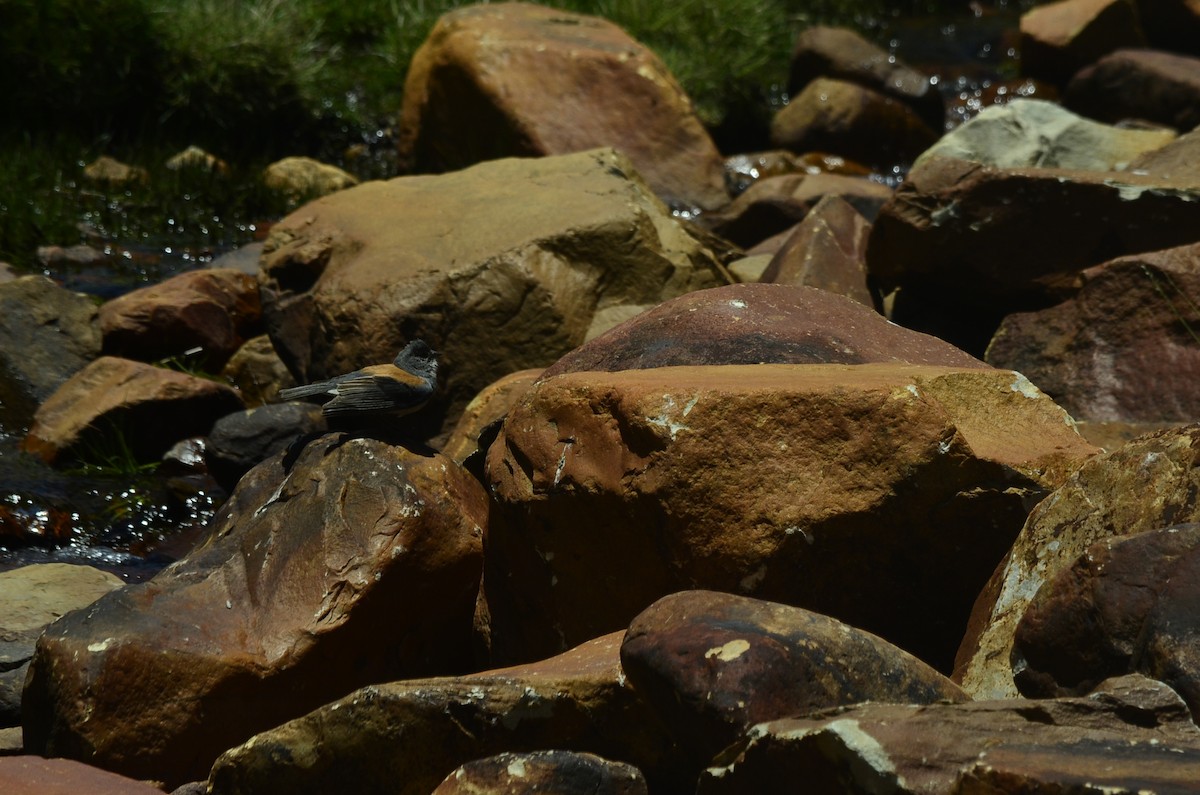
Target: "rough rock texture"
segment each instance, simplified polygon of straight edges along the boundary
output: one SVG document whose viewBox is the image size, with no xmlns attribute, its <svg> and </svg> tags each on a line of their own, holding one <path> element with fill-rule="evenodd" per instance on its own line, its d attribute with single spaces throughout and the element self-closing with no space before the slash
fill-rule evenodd
<svg viewBox="0 0 1200 795">
<path fill-rule="evenodd" d="M 1194 497 L 1200 489 L 1200 425 L 1191 425 L 1146 435 L 1104 455 L 1089 460 L 1060 487 L 1033 510 L 1009 554 L 978 597 L 956 664 L 955 679 L 975 698 L 1007 698 L 1017 696 L 1010 663 L 1013 636 L 1017 624 L 1040 587 L 1082 556 L 1093 543 L 1177 524 L 1200 521 L 1200 509 Z"/>
<path fill-rule="evenodd" d="M 94 795 L 161 795 L 162 790 L 149 784 L 66 759 L 45 759 L 35 756 L 0 757 L 0 790 L 7 795 Z"/>
<path fill-rule="evenodd" d="M 968 700 L 966 695 L 953 683 L 922 662 L 873 635 L 803 609 L 712 591 L 685 591 L 661 598 L 632 621 L 621 649 L 622 664 L 635 688 L 658 710 L 676 740 L 685 747 L 699 768 L 753 725 L 767 720 L 804 715 L 835 706 L 871 701 L 913 704 Z"/>
<path fill-rule="evenodd" d="M 605 19 L 524 3 L 469 6 L 443 15 L 413 59 L 407 74 L 398 141 L 402 162 L 426 170 L 452 170 L 500 157 L 554 155 L 612 146 L 626 154 L 654 191 L 669 204 L 712 210 L 727 202 L 721 157 L 681 87 L 653 53 Z"/>
<path fill-rule="evenodd" d="M 1003 317 L 1013 312 L 1040 309 L 1063 300 L 1074 291 L 1078 272 L 1119 256 L 1189 244 L 1200 238 L 1200 182 L 1163 180 L 1130 172 L 1096 172 L 1034 167 L 1001 168 L 950 158 L 931 158 L 918 163 L 881 211 L 872 228 L 867 251 L 868 272 L 884 294 L 898 287 L 892 320 L 937 335 L 979 356 Z"/>
<path fill-rule="evenodd" d="M 136 290 L 107 302 L 100 307 L 99 320 L 105 354 L 147 361 L 152 361 L 179 354 L 193 347 L 202 347 L 201 360 L 210 371 L 218 371 L 236 350 L 254 333 L 261 319 L 261 306 L 255 277 L 232 269 L 202 269 L 179 274 L 161 283 Z"/>
<path fill-rule="evenodd" d="M 816 150 L 835 153 L 877 167 L 889 167 L 897 161 L 910 162 L 938 139 L 938 132 L 923 121 L 920 115 L 908 105 L 885 94 L 855 83 L 821 77 L 811 81 L 772 120 L 770 133 L 772 145 L 798 153 Z"/>
<path fill-rule="evenodd" d="M 238 480 L 254 466 L 279 452 L 327 430 L 327 425 L 319 406 L 298 402 L 267 405 L 229 414 L 217 420 L 208 436 L 205 448 L 205 461 L 210 472 L 223 488 L 230 491 Z"/>
<path fill-rule="evenodd" d="M 971 120 L 947 134 L 922 154 L 918 162 L 937 157 L 947 157 L 981 163 L 1002 168 L 1040 167 L 1103 171 L 1123 170 L 1139 157 L 1157 150 L 1175 140 L 1177 135 L 1169 130 L 1126 129 L 1099 123 L 1075 114 L 1055 103 L 1033 99 L 1019 99 L 1007 104 L 987 107 Z"/>
<path fill-rule="evenodd" d="M 1200 417 L 1200 395 L 1195 388 L 1200 375 L 1200 242 L 1189 246 L 1122 258 L 1081 272 L 1079 292 L 1062 304 L 1036 312 L 1011 314 L 1001 324 L 987 351 L 987 361 L 994 366 L 1021 371 L 1077 419 L 1110 422 L 1188 422 Z"/>
<path fill-rule="evenodd" d="M 1075 111 L 1100 120 L 1114 122 L 1130 118 L 1164 124 L 1186 133 L 1200 124 L 1200 58 L 1150 50 L 1117 50 L 1082 70 L 1071 80 L 1064 97 L 1065 104 Z"/>
<path fill-rule="evenodd" d="M 543 380 L 567 372 L 632 370 L 688 365 L 766 364 L 860 364 L 888 362 L 983 368 L 987 365 L 938 339 L 891 324 L 880 315 L 844 297 L 811 287 L 746 283 L 699 291 L 667 301 L 572 351 L 543 372 Z"/>
<path fill-rule="evenodd" d="M 269 188 L 280 192 L 292 199 L 309 198 L 326 195 L 359 184 L 354 176 L 335 166 L 307 157 L 287 157 L 272 163 L 266 167 L 263 173 L 263 182 Z"/>
<path fill-rule="evenodd" d="M 1174 141 L 1161 148 L 1142 155 L 1129 164 L 1129 172 L 1152 176 L 1160 179 L 1181 181 L 1200 185 L 1200 128 L 1180 136 Z"/>
<path fill-rule="evenodd" d="M 860 84 L 912 106 L 932 130 L 941 130 L 944 123 L 944 102 L 942 96 L 927 76 L 901 62 L 882 48 L 868 41 L 851 29 L 820 26 L 811 26 L 802 31 L 796 39 L 789 68 L 788 93 L 795 97 L 807 84 L 820 77 L 828 77 Z"/>
<path fill-rule="evenodd" d="M 250 408 L 277 401 L 279 389 L 296 386 L 296 382 L 276 352 L 269 336 L 264 334 L 246 341 L 232 356 L 221 371 L 221 376 L 237 389 L 246 406 Z"/>
<path fill-rule="evenodd" d="M 45 627 L 69 611 L 85 607 L 100 597 L 125 584 L 118 576 L 88 566 L 51 563 L 26 566 L 0 573 L 0 727 L 19 726 L 21 695 L 29 662 L 33 656 L 36 640 Z"/>
<path fill-rule="evenodd" d="M 103 356 L 71 377 L 39 407 L 22 447 L 52 464 L 88 456 L 95 457 L 125 448 L 139 461 L 153 461 L 180 439 L 207 434 L 215 420 L 244 406 L 232 388 L 206 379 L 121 358 Z"/>
<path fill-rule="evenodd" d="M 591 641 L 555 658 L 529 665 L 456 677 L 396 682 L 369 687 L 254 738 L 220 757 L 209 776 L 213 795 L 275 791 L 294 793 L 388 792 L 400 795 L 425 795 L 461 764 L 493 754 L 559 748 L 591 753 L 637 766 L 651 783 L 677 780 L 668 740 L 661 725 L 626 681 L 619 662 L 620 632 Z"/>
<path fill-rule="evenodd" d="M 1131 677 L 1109 683 L 1110 690 L 1084 698 L 1041 701 L 1015 700 L 918 706 L 910 705 L 864 704 L 819 717 L 772 721 L 756 726 L 717 759 L 701 780 L 696 793 L 793 793 L 799 780 L 812 792 L 968 795 L 996 795 L 1000 793 L 1123 793 L 1146 792 L 1179 795 L 1193 791 L 1200 773 L 1200 733 L 1186 716 L 1177 695 L 1159 683 Z"/>
<path fill-rule="evenodd" d="M 32 415 L 34 405 L 50 396 L 60 385 L 99 354 L 101 339 L 96 322 L 97 310 L 92 300 L 85 296 L 65 290 L 43 276 L 25 276 L 0 284 L 0 372 L 5 406 L 11 408 L 22 402 L 28 407 L 27 418 Z"/>
<path fill-rule="evenodd" d="M 375 440 L 330 433 L 291 456 L 278 456 L 250 472 L 214 520 L 210 535 L 193 552 L 144 584 L 132 585 L 56 622 L 39 641 L 23 703 L 26 745 L 31 752 L 79 759 L 130 775 L 176 784 L 203 778 L 218 754 L 260 732 L 369 683 L 468 666 L 471 617 L 477 593 L 486 497 L 475 480 L 443 457 L 416 453 Z"/>
<path fill-rule="evenodd" d="M 1063 86 L 1077 70 L 1118 48 L 1143 46 L 1145 42 L 1133 0 L 1062 0 L 1034 8 L 1022 15 L 1020 22 L 1021 73 Z"/>
<path fill-rule="evenodd" d="M 424 338 L 438 351 L 445 374 L 443 396 L 435 407 L 445 414 L 447 428 L 478 391 L 509 372 L 548 364 L 582 342 L 597 310 L 621 304 L 646 305 L 724 281 L 715 258 L 648 193 L 627 159 L 608 149 L 550 158 L 494 161 L 455 173 L 367 183 L 312 202 L 274 226 L 266 247 L 262 284 L 275 347 L 301 382 L 344 374 L 367 364 L 390 361 L 411 338 Z"/>
<path fill-rule="evenodd" d="M 873 306 L 873 299 L 866 280 L 866 244 L 871 224 L 851 204 L 836 196 L 826 196 L 818 202 L 782 245 L 759 278 L 760 282 L 810 286 L 848 297 L 867 306 Z"/>
<path fill-rule="evenodd" d="M 489 446 L 499 432 L 499 425 L 510 409 L 525 393 L 543 372 L 539 367 L 513 373 L 500 379 L 483 390 L 469 403 L 442 448 L 443 454 L 465 467 L 474 474 L 482 478 L 483 460 Z"/>
<path fill-rule="evenodd" d="M 647 795 L 646 782 L 640 771 L 628 764 L 606 760 L 593 754 L 564 751 L 538 751 L 527 753 L 506 753 L 468 763 L 455 770 L 434 791 L 434 795 L 523 795 L 531 792 L 548 793 L 552 795 Z"/>
<path fill-rule="evenodd" d="M 1093 451 L 1072 429 L 1069 418 L 1022 377 L 1008 371 L 951 369 L 924 365 L 871 365 L 768 365 L 654 368 L 616 373 L 578 372 L 545 378 L 512 409 L 486 463 L 492 499 L 484 584 L 496 660 L 527 659 L 626 625 L 639 611 L 668 592 L 696 587 L 740 593 L 820 611 L 881 636 L 947 671 L 972 600 L 1007 549 L 1030 507 Z"/>
<path fill-rule="evenodd" d="M 1200 601 L 1200 525 L 1190 524 L 1099 542 L 1040 588 L 1017 627 L 1013 647 L 1013 666 L 1018 687 L 1027 697 L 1047 697 L 1085 694 L 1106 678 L 1137 672 L 1164 682 L 1182 696 L 1195 720 L 1200 714 L 1200 615 L 1195 608 Z"/>
</svg>

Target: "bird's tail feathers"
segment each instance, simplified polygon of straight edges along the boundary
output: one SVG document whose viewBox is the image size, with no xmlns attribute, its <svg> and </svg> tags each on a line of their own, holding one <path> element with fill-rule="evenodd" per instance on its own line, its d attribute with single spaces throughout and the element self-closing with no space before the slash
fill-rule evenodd
<svg viewBox="0 0 1200 795">
<path fill-rule="evenodd" d="M 299 398 L 317 396 L 328 396 L 329 385 L 326 383 L 316 383 L 279 390 L 278 396 L 281 401 L 289 401 Z"/>
</svg>

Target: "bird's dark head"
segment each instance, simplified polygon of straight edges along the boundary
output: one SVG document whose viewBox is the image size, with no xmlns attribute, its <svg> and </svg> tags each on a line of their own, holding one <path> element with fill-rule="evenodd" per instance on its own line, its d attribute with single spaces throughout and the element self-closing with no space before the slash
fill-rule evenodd
<svg viewBox="0 0 1200 795">
<path fill-rule="evenodd" d="M 436 379 L 438 365 L 437 354 L 424 340 L 417 339 L 412 341 L 399 353 L 394 362 L 397 367 L 431 379 Z"/>
</svg>

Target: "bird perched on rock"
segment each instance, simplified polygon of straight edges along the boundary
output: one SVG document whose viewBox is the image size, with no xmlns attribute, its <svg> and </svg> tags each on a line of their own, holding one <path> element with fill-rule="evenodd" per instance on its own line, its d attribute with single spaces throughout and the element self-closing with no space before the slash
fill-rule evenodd
<svg viewBox="0 0 1200 795">
<path fill-rule="evenodd" d="M 436 390 L 438 364 L 436 352 L 424 341 L 418 339 L 411 342 L 400 352 L 391 364 L 374 365 L 321 382 L 280 390 L 279 397 L 284 401 L 300 398 L 319 398 L 323 403 L 322 414 L 331 419 L 351 419 L 373 415 L 402 416 L 415 412 L 427 404 Z"/>
</svg>

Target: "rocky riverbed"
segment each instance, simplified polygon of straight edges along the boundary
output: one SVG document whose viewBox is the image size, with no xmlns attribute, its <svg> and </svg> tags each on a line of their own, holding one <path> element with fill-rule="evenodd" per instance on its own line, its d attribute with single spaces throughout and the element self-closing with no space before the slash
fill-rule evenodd
<svg viewBox="0 0 1200 795">
<path fill-rule="evenodd" d="M 775 116 L 770 151 L 720 153 L 661 60 L 607 21 L 517 3 L 471 7 L 447 14 L 412 61 L 398 131 L 399 159 L 410 175 L 329 185 L 273 226 L 255 260 L 185 272 L 96 305 L 40 275 L 1 283 L 7 408 L 24 414 L 8 441 L 26 469 L 63 484 L 99 450 L 158 465 L 164 503 L 191 506 L 152 577 L 111 578 L 86 565 L 28 565 L 1 573 L 0 702 L 11 755 L 0 757 L 4 791 L 353 792 L 1192 792 L 1200 769 L 1200 672 L 1192 566 L 1200 559 L 1200 411 L 1194 386 L 1200 371 L 1200 55 L 1200 20 L 1183 5 L 1071 0 L 1029 10 L 998 38 L 1022 53 L 1021 74 L 993 88 L 967 122 L 927 73 L 847 30 L 811 27 L 796 40 L 788 105 Z M 417 337 L 439 352 L 439 390 L 419 412 L 343 427 L 310 404 L 277 402 L 278 389 L 386 362 Z M 39 525 L 69 538 L 81 521 L 65 510 Z M 200 351 L 210 373 L 154 366 Z M 303 164 L 294 180 L 317 179 L 319 164 Z"/>
</svg>

